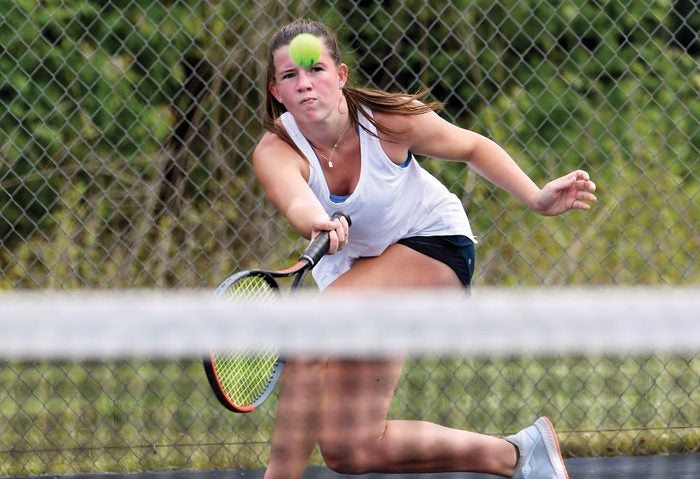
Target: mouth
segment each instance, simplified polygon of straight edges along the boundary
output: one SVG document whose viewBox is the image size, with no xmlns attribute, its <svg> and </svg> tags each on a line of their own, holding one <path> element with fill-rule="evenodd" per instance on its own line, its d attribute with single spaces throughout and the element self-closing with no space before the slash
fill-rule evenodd
<svg viewBox="0 0 700 479">
<path fill-rule="evenodd" d="M 307 97 L 303 99 L 302 99 L 300 103 L 302 105 L 308 105 L 314 102 L 315 100 L 315 98 L 311 97 Z"/>
</svg>

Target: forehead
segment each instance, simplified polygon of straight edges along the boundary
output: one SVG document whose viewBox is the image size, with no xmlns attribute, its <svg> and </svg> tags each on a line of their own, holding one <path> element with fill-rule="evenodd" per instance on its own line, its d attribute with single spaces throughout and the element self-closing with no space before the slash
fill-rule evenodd
<svg viewBox="0 0 700 479">
<path fill-rule="evenodd" d="M 289 44 L 278 47 L 272 54 L 274 66 L 276 72 L 301 68 L 295 63 L 292 60 L 289 53 Z M 334 62 L 324 42 L 320 58 L 318 63 L 321 63 L 325 65 L 334 65 Z"/>
</svg>

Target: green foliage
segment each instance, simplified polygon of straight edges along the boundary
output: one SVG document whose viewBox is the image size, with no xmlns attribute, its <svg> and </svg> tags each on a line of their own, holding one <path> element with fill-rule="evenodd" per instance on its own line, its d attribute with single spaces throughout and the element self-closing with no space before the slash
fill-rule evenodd
<svg viewBox="0 0 700 479">
<path fill-rule="evenodd" d="M 266 37 L 280 24 L 302 15 L 320 19 L 336 27 L 356 82 L 396 90 L 430 89 L 435 99 L 445 102 L 444 117 L 500 141 L 539 185 L 573 168 L 588 168 L 599 186 L 600 202 L 591 213 L 552 219 L 538 218 L 481 180 L 474 180 L 463 166 L 426 161 L 425 165 L 465 200 L 475 232 L 481 237 L 477 282 L 502 284 L 617 283 L 696 283 L 700 278 L 695 260 L 700 248 L 695 240 L 700 219 L 697 168 L 700 155 L 700 110 L 698 64 L 697 7 L 684 0 L 586 2 L 529 0 L 520 2 L 458 1 L 436 6 L 413 0 L 356 5 L 317 1 L 292 7 L 251 2 L 190 0 L 24 1 L 0 1 L 0 155 L 0 287 L 91 286 L 193 286 L 214 284 L 243 257 L 272 264 L 298 243 L 271 210 L 251 178 L 249 160 L 260 131 Z M 270 237 L 279 238 L 279 252 L 264 247 Z"/>
<path fill-rule="evenodd" d="M 256 76 L 228 54 L 239 39 L 227 37 L 241 15 L 234 1 L 212 6 L 200 1 L 153 2 L 135 1 L 28 2 L 9 2 L 3 10 L 0 59 L 0 87 L 3 109 L 0 120 L 3 160 L 0 170 L 0 235 L 4 248 L 0 255 L 0 266 L 12 274 L 0 280 L 7 286 L 78 286 L 199 284 L 213 267 L 218 278 L 223 273 L 209 263 L 200 276 L 197 269 L 207 251 L 205 238 L 196 240 L 199 251 L 189 250 L 184 262 L 178 248 L 191 222 L 197 223 L 221 194 L 222 182 L 235 187 L 225 193 L 233 201 L 247 190 L 246 178 L 231 178 L 238 163 L 249 156 L 249 148 L 258 134 L 253 127 L 241 138 L 239 121 L 259 98 L 250 79 Z M 220 210 L 203 223 L 230 218 L 231 212 Z M 230 243 L 240 242 L 250 234 L 228 235 Z M 51 255 L 70 260 L 70 264 L 57 265 Z M 236 93 L 248 90 L 248 102 L 241 102 Z M 206 231 L 205 237 L 226 227 L 227 223 Z M 153 268 L 152 274 L 140 278 L 146 264 Z M 84 242 L 87 234 L 77 232 L 84 227 L 94 239 Z M 232 76 L 230 83 L 213 80 Z"/>
<path fill-rule="evenodd" d="M 0 129 L 3 133 L 3 156 L 2 177 L 16 180 L 0 190 L 5 205 L 0 216 L 0 235 L 7 241 L 28 239 L 39 226 L 47 226 L 46 215 L 57 207 L 59 196 L 69 187 L 70 175 L 93 179 L 90 159 L 114 157 L 116 150 L 120 159 L 128 163 L 130 173 L 146 176 L 152 173 L 150 155 L 158 153 L 172 131 L 172 119 L 166 112 L 181 85 L 182 73 L 177 65 L 192 41 L 183 25 L 172 23 L 178 16 L 170 16 L 157 29 L 156 17 L 165 13 L 161 8 L 141 9 L 131 1 L 125 9 L 101 2 L 26 2 L 9 2 L 3 13 L 0 43 L 5 47 L 0 54 L 2 99 L 3 111 L 0 115 Z M 30 171 L 34 177 L 30 183 L 24 180 Z M 24 210 L 22 206 L 33 202 L 37 205 Z M 164 36 L 169 30 L 173 38 Z"/>
</svg>

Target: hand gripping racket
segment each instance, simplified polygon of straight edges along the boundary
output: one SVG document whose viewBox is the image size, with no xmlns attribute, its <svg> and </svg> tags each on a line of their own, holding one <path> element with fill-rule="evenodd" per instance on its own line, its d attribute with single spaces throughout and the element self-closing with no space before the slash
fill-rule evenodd
<svg viewBox="0 0 700 479">
<path fill-rule="evenodd" d="M 284 366 L 284 361 L 274 349 L 267 350 L 216 351 L 210 351 L 203 361 L 205 371 L 210 385 L 220 403 L 229 410 L 241 413 L 253 411 L 267 399 L 280 377 Z M 274 300 L 279 294 L 280 288 L 275 278 L 294 277 L 290 290 L 294 291 L 302 285 L 306 275 L 327 252 L 330 244 L 329 232 L 325 232 L 318 235 L 307 248 L 296 263 L 288 268 L 276 271 L 252 270 L 239 272 L 227 278 L 216 290 L 215 296 L 227 301 L 260 302 Z M 350 226 L 351 220 L 347 215 L 336 213 L 333 218 L 344 216 Z"/>
</svg>

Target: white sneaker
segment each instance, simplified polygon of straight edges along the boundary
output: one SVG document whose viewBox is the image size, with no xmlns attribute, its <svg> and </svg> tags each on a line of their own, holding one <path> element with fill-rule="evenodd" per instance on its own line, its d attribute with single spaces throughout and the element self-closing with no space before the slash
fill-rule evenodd
<svg viewBox="0 0 700 479">
<path fill-rule="evenodd" d="M 526 428 L 514 435 L 505 438 L 518 448 L 520 456 L 512 479 L 569 479 L 561 454 L 555 430 L 550 420 L 545 417 L 541 417 L 531 426 Z"/>
</svg>

